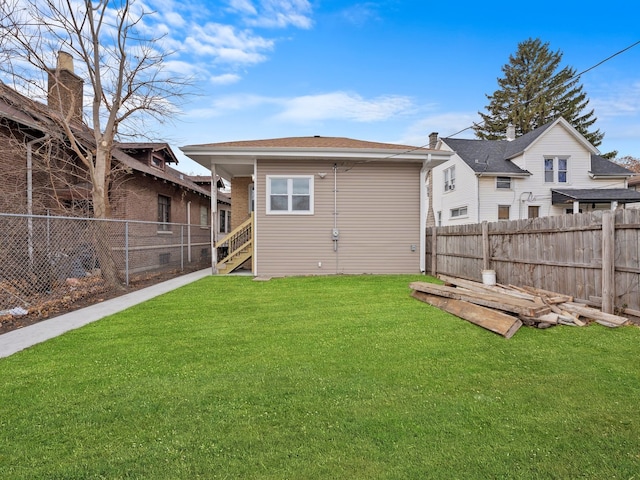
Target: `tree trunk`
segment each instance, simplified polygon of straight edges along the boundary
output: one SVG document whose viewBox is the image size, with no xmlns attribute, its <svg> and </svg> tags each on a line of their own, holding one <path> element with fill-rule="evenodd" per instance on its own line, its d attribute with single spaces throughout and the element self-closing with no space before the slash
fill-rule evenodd
<svg viewBox="0 0 640 480">
<path fill-rule="evenodd" d="M 92 197 L 95 221 L 91 222 L 93 226 L 92 232 L 94 245 L 100 264 L 101 274 L 106 283 L 112 288 L 118 289 L 122 289 L 123 285 L 116 260 L 113 253 L 113 242 L 109 233 L 110 229 L 107 220 L 109 217 L 110 209 L 108 193 L 108 181 L 107 168 L 110 168 L 110 163 L 105 160 L 110 157 L 110 153 L 99 147 L 96 153 L 94 173 L 92 180 L 93 187 L 92 192 Z"/>
</svg>

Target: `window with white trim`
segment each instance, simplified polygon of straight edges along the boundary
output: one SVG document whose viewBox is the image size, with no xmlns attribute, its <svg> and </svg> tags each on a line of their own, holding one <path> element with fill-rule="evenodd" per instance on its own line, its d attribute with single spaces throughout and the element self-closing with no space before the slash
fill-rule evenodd
<svg viewBox="0 0 640 480">
<path fill-rule="evenodd" d="M 267 214 L 313 214 L 314 203 L 313 202 L 313 176 L 266 176 Z"/>
<path fill-rule="evenodd" d="M 511 189 L 511 177 L 496 177 L 496 188 L 499 189 Z"/>
<path fill-rule="evenodd" d="M 510 218 L 510 206 L 508 205 L 498 205 L 498 220 L 509 220 Z"/>
<path fill-rule="evenodd" d="M 568 183 L 568 158 L 564 157 L 545 157 L 544 162 L 544 179 L 545 183 Z"/>
<path fill-rule="evenodd" d="M 469 207 L 465 206 L 464 207 L 460 207 L 451 209 L 450 212 L 450 218 L 463 217 L 468 215 L 468 208 Z"/>
<path fill-rule="evenodd" d="M 455 165 L 444 170 L 444 192 L 455 190 Z"/>
</svg>

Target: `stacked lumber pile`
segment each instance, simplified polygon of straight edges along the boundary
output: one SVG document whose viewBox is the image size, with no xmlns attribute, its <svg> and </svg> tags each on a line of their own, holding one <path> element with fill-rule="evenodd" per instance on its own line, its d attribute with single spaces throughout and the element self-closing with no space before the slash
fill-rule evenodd
<svg viewBox="0 0 640 480">
<path fill-rule="evenodd" d="M 511 285 L 485 285 L 481 283 L 442 275 L 440 278 L 446 285 L 439 285 L 423 282 L 414 282 L 410 284 L 414 298 L 437 307 L 507 338 L 511 338 L 523 324 L 539 328 L 546 328 L 556 325 L 585 326 L 593 322 L 609 327 L 616 327 L 628 324 L 627 318 L 605 313 L 597 309 L 575 302 L 570 296 L 531 287 L 519 287 Z"/>
</svg>

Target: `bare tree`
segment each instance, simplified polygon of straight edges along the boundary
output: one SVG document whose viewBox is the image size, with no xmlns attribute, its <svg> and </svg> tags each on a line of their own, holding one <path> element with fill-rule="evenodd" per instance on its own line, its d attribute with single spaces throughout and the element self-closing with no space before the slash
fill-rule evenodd
<svg viewBox="0 0 640 480">
<path fill-rule="evenodd" d="M 71 168 L 72 174 L 84 176 L 90 187 L 91 206 L 94 218 L 103 219 L 111 217 L 109 190 L 114 184 L 114 167 L 112 153 L 114 143 L 129 136 L 150 138 L 146 126 L 148 121 L 165 122 L 177 113 L 177 105 L 184 95 L 189 80 L 165 72 L 166 61 L 171 52 L 161 49 L 162 37 L 156 36 L 150 22 L 154 12 L 147 11 L 132 0 L 73 1 L 69 0 L 0 0 L 0 78 L 17 91 L 32 99 L 47 99 L 47 107 L 35 101 L 28 107 L 38 111 L 32 117 L 42 122 L 40 130 L 46 132 L 47 146 L 57 142 L 64 154 L 53 161 L 51 155 L 44 155 L 51 185 L 60 184 L 69 175 L 69 152 L 78 165 Z M 95 240 L 104 278 L 113 285 L 118 284 L 118 269 L 110 257 L 106 231 L 100 231 L 99 221 L 96 225 Z M 85 103 L 84 86 L 89 86 Z M 78 61 L 76 73 L 74 59 Z"/>
<path fill-rule="evenodd" d="M 53 135 L 64 139 L 86 170 L 90 184 L 93 211 L 96 218 L 109 218 L 111 211 L 108 193 L 112 170 L 112 151 L 114 142 L 126 135 L 145 136 L 145 121 L 152 119 L 163 122 L 175 115 L 177 102 L 183 97 L 188 80 L 165 73 L 163 66 L 171 52 L 157 49 L 162 37 L 145 34 L 151 30 L 146 22 L 153 13 L 146 11 L 132 0 L 101 1 L 97 3 L 90 0 L 75 2 L 68 0 L 3 0 L 0 5 L 0 74 L 11 82 L 17 90 L 32 96 L 48 98 L 52 124 L 48 126 Z M 89 86 L 90 105 L 84 110 L 82 91 L 83 85 Z M 73 59 L 79 60 L 78 74 L 73 70 Z"/>
<path fill-rule="evenodd" d="M 629 155 L 623 157 L 615 159 L 615 162 L 632 171 L 640 174 L 640 158 L 636 158 Z"/>
</svg>

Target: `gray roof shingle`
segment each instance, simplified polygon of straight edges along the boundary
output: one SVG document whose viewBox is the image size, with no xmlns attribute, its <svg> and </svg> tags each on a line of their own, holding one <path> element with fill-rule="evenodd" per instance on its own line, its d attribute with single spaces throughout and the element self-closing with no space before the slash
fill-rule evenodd
<svg viewBox="0 0 640 480">
<path fill-rule="evenodd" d="M 503 140 L 483 140 L 446 138 L 442 139 L 475 173 L 523 175 L 531 175 L 528 171 L 520 168 L 511 162 L 512 159 L 521 154 L 535 141 L 549 129 L 557 121 L 555 120 L 511 141 Z M 598 155 L 591 154 L 591 169 L 589 173 L 602 176 L 632 176 L 633 172 L 605 158 Z"/>
</svg>

